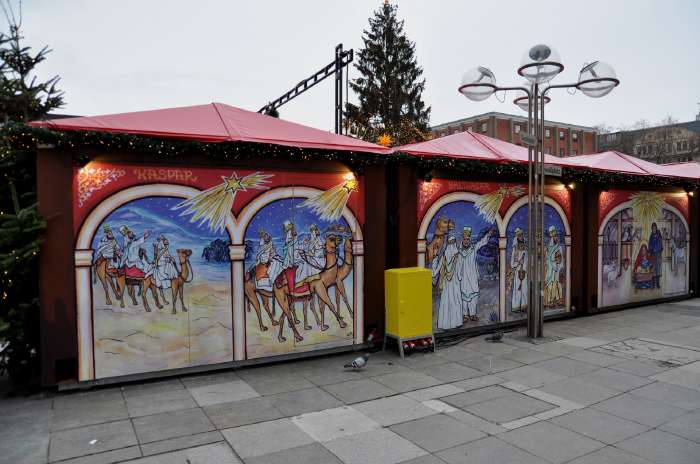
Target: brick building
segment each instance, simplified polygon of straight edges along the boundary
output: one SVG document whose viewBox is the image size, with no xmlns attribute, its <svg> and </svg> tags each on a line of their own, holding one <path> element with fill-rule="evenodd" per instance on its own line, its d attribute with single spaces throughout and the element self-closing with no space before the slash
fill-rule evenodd
<svg viewBox="0 0 700 464">
<path fill-rule="evenodd" d="M 495 138 L 522 146 L 519 133 L 527 130 L 527 117 L 497 112 L 490 112 L 434 126 L 431 129 L 434 137 L 438 137 L 464 131 L 474 131 Z M 546 153 L 559 156 L 568 156 L 598 152 L 596 132 L 595 128 L 545 120 L 545 132 L 544 145 Z"/>
</svg>

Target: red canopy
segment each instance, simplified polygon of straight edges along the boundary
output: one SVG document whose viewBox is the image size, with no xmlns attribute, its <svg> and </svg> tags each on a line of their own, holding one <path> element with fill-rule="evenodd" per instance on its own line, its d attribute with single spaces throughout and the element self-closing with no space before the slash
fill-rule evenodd
<svg viewBox="0 0 700 464">
<path fill-rule="evenodd" d="M 666 171 L 671 175 L 681 177 L 686 177 L 691 178 L 700 179 L 700 165 L 696 162 L 685 162 L 681 163 L 675 163 L 663 164 L 659 166 Z"/>
<path fill-rule="evenodd" d="M 580 167 L 607 171 L 622 172 L 641 175 L 668 176 L 675 176 L 662 166 L 613 150 L 594 154 L 582 155 L 567 158 L 570 164 Z"/>
<path fill-rule="evenodd" d="M 469 131 L 466 131 L 430 140 L 396 147 L 393 151 L 411 154 L 418 156 L 444 156 L 467 159 L 478 159 L 499 162 L 528 162 L 528 148 Z M 568 158 L 560 158 L 545 154 L 545 163 L 569 167 Z"/>
<path fill-rule="evenodd" d="M 30 122 L 32 126 L 64 131 L 69 130 L 78 130 L 136 134 L 205 142 L 244 141 L 291 146 L 349 151 L 357 151 L 387 154 L 390 150 L 379 145 L 313 128 L 219 103 L 89 117 L 80 117 Z"/>
</svg>

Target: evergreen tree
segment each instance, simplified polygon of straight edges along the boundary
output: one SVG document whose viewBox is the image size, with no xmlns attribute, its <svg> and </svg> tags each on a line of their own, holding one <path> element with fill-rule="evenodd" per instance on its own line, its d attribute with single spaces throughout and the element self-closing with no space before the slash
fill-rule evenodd
<svg viewBox="0 0 700 464">
<path fill-rule="evenodd" d="M 35 151 L 31 149 L 17 149 L 12 146 L 5 130 L 11 126 L 40 118 L 53 109 L 63 106 L 62 93 L 56 89 L 57 77 L 41 82 L 35 76 L 35 67 L 44 60 L 50 51 L 46 47 L 34 54 L 29 47 L 24 46 L 21 28 L 21 8 L 17 15 L 8 0 L 1 5 L 8 24 L 8 32 L 0 32 L 0 174 L 3 178 L 0 182 L 0 345 L 0 371 L 7 371 L 16 380 L 23 382 L 35 379 L 38 373 L 39 315 L 37 256 L 40 250 L 45 222 L 38 214 L 36 206 L 36 184 Z"/>
<path fill-rule="evenodd" d="M 415 55 L 415 44 L 406 37 L 403 27 L 405 21 L 397 19 L 397 7 L 385 0 L 383 6 L 377 10 L 369 20 L 369 30 L 363 30 L 364 48 L 358 52 L 359 59 L 355 67 L 362 75 L 349 84 L 358 97 L 359 105 L 347 104 L 346 111 L 351 133 L 368 141 L 394 145 L 403 144 L 427 139 L 430 110 L 422 100 L 422 93 L 425 88 L 425 80 L 422 76 L 423 70 L 417 63 Z"/>
</svg>

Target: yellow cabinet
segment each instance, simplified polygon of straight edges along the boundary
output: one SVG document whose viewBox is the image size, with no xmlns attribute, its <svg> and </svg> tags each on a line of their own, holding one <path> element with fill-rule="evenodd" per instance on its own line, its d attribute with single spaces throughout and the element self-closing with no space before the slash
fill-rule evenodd
<svg viewBox="0 0 700 464">
<path fill-rule="evenodd" d="M 432 278 L 430 270 L 418 267 L 391 269 L 385 271 L 385 297 L 386 319 L 386 334 L 394 338 L 401 340 L 424 337 L 432 337 Z"/>
</svg>

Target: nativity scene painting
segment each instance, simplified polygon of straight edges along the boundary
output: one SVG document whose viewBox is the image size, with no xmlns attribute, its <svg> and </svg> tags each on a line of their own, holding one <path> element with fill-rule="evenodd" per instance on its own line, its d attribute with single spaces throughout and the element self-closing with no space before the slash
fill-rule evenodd
<svg viewBox="0 0 700 464">
<path fill-rule="evenodd" d="M 636 192 L 629 194 L 622 192 L 604 192 L 606 196 L 615 196 L 621 201 L 609 211 L 607 218 L 601 225 L 599 288 L 602 295 L 600 306 L 612 306 L 637 301 L 653 299 L 688 293 L 688 265 L 687 261 L 689 240 L 687 223 L 678 207 L 683 204 L 671 204 L 674 194 L 663 194 L 655 192 Z"/>
</svg>

